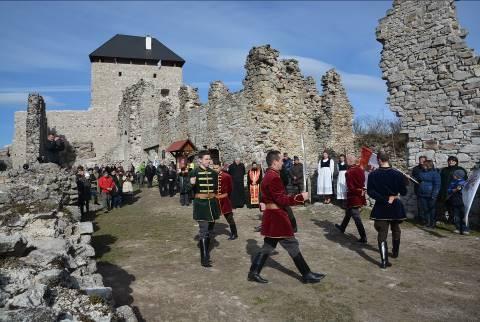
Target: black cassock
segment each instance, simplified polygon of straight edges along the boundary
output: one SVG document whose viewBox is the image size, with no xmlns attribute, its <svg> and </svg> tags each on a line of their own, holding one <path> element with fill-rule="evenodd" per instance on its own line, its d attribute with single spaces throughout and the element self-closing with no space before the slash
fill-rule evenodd
<svg viewBox="0 0 480 322">
<path fill-rule="evenodd" d="M 228 173 L 232 176 L 233 186 L 233 190 L 230 196 L 231 203 L 233 208 L 241 208 L 245 205 L 245 200 L 244 177 L 246 173 L 245 167 L 243 163 L 235 164 L 237 163 L 233 163 L 229 166 Z"/>
</svg>

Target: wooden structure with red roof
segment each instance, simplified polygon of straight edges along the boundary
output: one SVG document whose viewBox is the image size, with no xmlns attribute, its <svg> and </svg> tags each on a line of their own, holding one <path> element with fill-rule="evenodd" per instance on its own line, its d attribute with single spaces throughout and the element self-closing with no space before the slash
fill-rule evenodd
<svg viewBox="0 0 480 322">
<path fill-rule="evenodd" d="M 178 141 L 172 143 L 166 150 L 166 152 L 170 152 L 176 160 L 177 169 L 178 168 L 182 168 L 182 167 L 187 165 L 187 159 L 192 155 L 193 155 L 196 150 L 196 148 L 194 144 L 188 139 L 184 140 Z"/>
</svg>

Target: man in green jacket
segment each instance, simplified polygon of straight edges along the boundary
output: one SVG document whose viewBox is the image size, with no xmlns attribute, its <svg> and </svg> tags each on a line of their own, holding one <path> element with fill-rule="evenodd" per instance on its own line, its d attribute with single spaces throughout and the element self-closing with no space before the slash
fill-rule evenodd
<svg viewBox="0 0 480 322">
<path fill-rule="evenodd" d="M 211 267 L 209 251 L 210 240 L 216 220 L 219 218 L 220 214 L 219 204 L 216 196 L 218 188 L 218 173 L 209 168 L 212 161 L 209 151 L 200 151 L 198 157 L 200 165 L 190 172 L 190 182 L 194 191 L 193 210 L 193 219 L 197 221 L 199 226 L 199 243 L 201 259 L 201 265 L 205 267 Z"/>
</svg>

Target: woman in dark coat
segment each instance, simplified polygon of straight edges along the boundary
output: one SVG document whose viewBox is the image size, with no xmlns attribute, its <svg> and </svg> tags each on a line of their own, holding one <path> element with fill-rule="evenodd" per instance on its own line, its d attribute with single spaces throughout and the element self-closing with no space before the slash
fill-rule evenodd
<svg viewBox="0 0 480 322">
<path fill-rule="evenodd" d="M 392 258 L 398 258 L 401 232 L 399 224 L 406 219 L 406 213 L 403 205 L 399 197 L 400 195 L 404 196 L 407 192 L 405 179 L 403 174 L 391 167 L 389 163 L 389 157 L 385 152 L 380 152 L 377 157 L 380 165 L 380 167 L 369 175 L 367 186 L 367 194 L 375 200 L 375 204 L 371 212 L 370 218 L 375 221 L 374 226 L 378 233 L 378 243 L 381 260 L 380 267 L 384 269 L 391 265 L 388 260 L 388 249 L 387 240 L 389 227 L 391 228 L 392 234 Z"/>
</svg>

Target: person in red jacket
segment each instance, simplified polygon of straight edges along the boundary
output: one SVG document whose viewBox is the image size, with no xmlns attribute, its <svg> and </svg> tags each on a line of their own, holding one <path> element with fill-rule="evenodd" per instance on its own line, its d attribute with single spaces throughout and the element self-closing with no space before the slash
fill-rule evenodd
<svg viewBox="0 0 480 322">
<path fill-rule="evenodd" d="M 224 215 L 230 227 L 230 236 L 227 240 L 234 240 L 238 238 L 237 230 L 235 221 L 234 221 L 232 205 L 230 199 L 230 195 L 233 190 L 233 186 L 232 177 L 226 172 L 225 167 L 223 170 L 220 166 L 220 162 L 215 160 L 213 169 L 219 173 L 218 180 L 218 191 L 217 198 L 219 202 L 221 214 Z"/>
<path fill-rule="evenodd" d="M 103 171 L 103 175 L 98 181 L 98 185 L 101 191 L 102 201 L 105 213 L 108 213 L 111 208 L 112 194 L 113 189 L 115 189 L 115 184 L 113 180 L 107 171 Z"/>
<path fill-rule="evenodd" d="M 288 195 L 280 176 L 280 171 L 283 165 L 280 152 L 275 150 L 267 152 L 266 161 L 268 168 L 261 184 L 261 196 L 262 202 L 261 206 L 263 211 L 261 233 L 264 237 L 264 244 L 261 249 L 254 258 L 248 276 L 248 280 L 260 283 L 268 283 L 268 281 L 260 276 L 260 272 L 269 256 L 274 250 L 278 243 L 287 250 L 301 274 L 304 283 L 317 283 L 326 275 L 311 272 L 300 251 L 298 240 L 294 237 L 294 233 L 292 225 L 285 207 L 303 204 L 309 197 L 307 192 L 295 195 Z"/>
<path fill-rule="evenodd" d="M 341 225 L 335 224 L 335 227 L 340 230 L 341 233 L 344 233 L 351 218 L 353 217 L 356 226 L 360 236 L 359 243 L 367 243 L 366 233 L 360 216 L 360 210 L 366 204 L 365 191 L 366 193 L 365 182 L 365 172 L 357 163 L 356 157 L 352 155 L 348 155 L 346 159 L 348 168 L 345 175 L 346 179 L 347 193 L 347 206 L 344 218 Z"/>
</svg>

